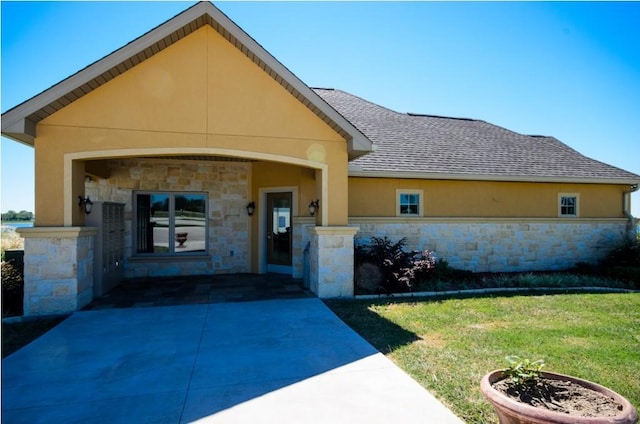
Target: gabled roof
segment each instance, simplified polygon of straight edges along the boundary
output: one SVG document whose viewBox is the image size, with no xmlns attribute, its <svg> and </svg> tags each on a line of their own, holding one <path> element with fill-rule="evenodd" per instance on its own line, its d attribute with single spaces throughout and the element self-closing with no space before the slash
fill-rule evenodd
<svg viewBox="0 0 640 424">
<path fill-rule="evenodd" d="M 354 176 L 479 180 L 575 182 L 638 184 L 640 176 L 586 157 L 553 137 L 522 135 L 481 120 L 398 113 L 340 90 L 326 89 L 313 89 L 324 99 L 354 125 L 374 143 L 374 152 L 351 161 L 349 175 Z"/>
<path fill-rule="evenodd" d="M 348 141 L 349 158 L 352 159 L 371 151 L 371 142 L 356 128 L 322 100 L 319 96 L 210 2 L 200 2 L 128 44 L 30 99 L 2 114 L 2 134 L 17 141 L 33 146 L 36 133 L 36 124 L 43 119 L 173 44 L 205 25 L 211 26 L 239 50 Z"/>
</svg>

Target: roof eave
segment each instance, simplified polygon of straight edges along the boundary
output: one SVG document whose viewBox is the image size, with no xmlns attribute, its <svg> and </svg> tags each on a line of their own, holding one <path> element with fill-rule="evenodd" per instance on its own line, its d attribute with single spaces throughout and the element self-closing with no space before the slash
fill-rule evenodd
<svg viewBox="0 0 640 424">
<path fill-rule="evenodd" d="M 213 7 L 209 2 L 201 2 L 188 9 L 138 38 L 63 80 L 2 114 L 2 134 L 10 138 L 33 146 L 35 135 L 35 123 L 27 125 L 28 117 L 34 113 L 61 98 L 68 93 L 98 77 L 107 69 L 115 67 L 141 51 L 153 45 L 163 38 L 178 30 L 193 21 Z M 14 131 L 23 127 L 25 131 Z"/>
<path fill-rule="evenodd" d="M 2 121 L 2 135 L 13 140 L 32 147 L 34 146 L 34 142 L 36 131 L 35 132 L 36 125 L 30 120 L 26 118 L 17 119 L 12 122 L 10 120 L 7 124 L 3 114 Z"/>
<path fill-rule="evenodd" d="M 570 177 L 538 176 L 502 175 L 474 174 L 441 173 L 417 172 L 389 171 L 369 171 L 363 170 L 359 167 L 350 165 L 348 177 L 382 178 L 416 179 L 431 180 L 446 180 L 479 181 L 514 182 L 525 182 L 538 183 L 542 182 L 553 183 L 607 184 L 624 185 L 629 185 L 640 184 L 640 175 L 636 178 Z"/>
<path fill-rule="evenodd" d="M 342 131 L 348 143 L 349 159 L 354 159 L 372 151 L 372 142 L 333 108 L 223 13 L 212 4 L 207 1 L 198 3 L 131 42 L 37 95 L 2 114 L 2 134 L 14 140 L 33 146 L 36 133 L 36 123 L 28 118 L 35 113 L 59 100 L 69 93 L 99 77 L 107 70 L 114 68 L 162 40 L 206 15 L 223 28 L 278 75 L 287 84 L 305 98 L 306 102 L 299 99 L 305 105 L 312 104 Z"/>
<path fill-rule="evenodd" d="M 350 159 L 352 154 L 356 158 L 373 151 L 373 143 L 352 124 L 346 119 L 315 92 L 259 44 L 243 30 L 223 13 L 211 4 L 206 2 L 211 7 L 213 18 L 232 34 L 237 40 L 255 54 L 262 61 L 279 75 L 298 92 L 316 107 L 348 135 L 347 140 Z"/>
<path fill-rule="evenodd" d="M 375 151 L 375 147 L 371 141 L 365 136 L 361 134 L 349 140 L 348 141 L 348 157 L 349 161 L 351 161 L 366 155 Z"/>
</svg>

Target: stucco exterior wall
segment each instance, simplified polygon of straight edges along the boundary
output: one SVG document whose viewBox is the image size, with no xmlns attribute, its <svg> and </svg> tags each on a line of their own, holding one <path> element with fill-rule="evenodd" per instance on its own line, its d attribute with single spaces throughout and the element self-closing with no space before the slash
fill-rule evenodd
<svg viewBox="0 0 640 424">
<path fill-rule="evenodd" d="M 251 164 L 247 162 L 188 161 L 164 159 L 112 159 L 107 163 L 111 177 L 86 183 L 85 191 L 94 200 L 125 203 L 125 277 L 191 275 L 250 272 L 249 244 L 250 219 L 245 209 L 250 193 L 249 184 L 250 180 Z M 176 258 L 154 256 L 136 257 L 133 247 L 133 195 L 136 190 L 145 191 L 185 191 L 206 192 L 208 197 L 209 253 L 206 257 Z"/>
<path fill-rule="evenodd" d="M 260 194 L 262 190 L 274 190 L 278 192 L 278 188 L 284 188 L 283 192 L 295 189 L 293 212 L 292 247 L 293 275 L 297 278 L 302 277 L 302 254 L 306 243 L 303 239 L 308 240 L 304 227 L 308 225 L 316 225 L 317 219 L 308 215 L 308 205 L 311 201 L 319 198 L 321 194 L 316 191 L 315 170 L 289 165 L 270 162 L 253 162 L 252 167 L 252 193 L 251 197 L 256 203 L 256 211 L 251 223 L 251 231 L 255 236 L 252 240 L 251 250 L 252 264 L 251 268 L 253 272 L 261 272 L 260 244 L 264 242 L 260 238 L 260 226 L 266 225 L 263 218 L 266 205 Z"/>
<path fill-rule="evenodd" d="M 213 29 L 205 26 L 39 122 L 37 126 L 36 149 L 36 225 L 58 226 L 83 224 L 83 216 L 74 212 L 72 222 L 65 223 L 65 210 L 72 206 L 70 202 L 82 194 L 77 186 L 70 183 L 84 177 L 82 169 L 74 165 L 87 159 L 180 154 L 213 154 L 300 164 L 326 173 L 326 192 L 336 193 L 331 199 L 326 199 L 328 224 L 345 226 L 347 219 L 347 141 Z M 66 200 L 61 194 L 66 190 L 73 190 Z"/>
<path fill-rule="evenodd" d="M 315 170 L 292 165 L 270 162 L 254 162 L 252 165 L 252 198 L 255 200 L 259 198 L 260 189 L 279 187 L 297 187 L 298 192 L 297 203 L 294 207 L 294 216 L 308 216 L 308 210 L 307 205 L 313 200 L 319 198 L 321 193 L 317 193 L 315 185 Z M 259 209 L 262 205 L 258 204 Z"/>
<path fill-rule="evenodd" d="M 349 217 L 391 217 L 396 215 L 396 189 L 416 189 L 424 191 L 424 216 L 429 217 L 541 217 L 552 218 L 558 216 L 558 193 L 579 193 L 579 216 L 583 218 L 623 218 L 623 193 L 629 189 L 628 185 L 550 183 L 538 182 L 534 183 L 516 182 L 433 180 L 365 178 L 357 177 L 349 177 Z"/>
<path fill-rule="evenodd" d="M 593 219 L 571 220 L 549 219 L 434 219 L 402 220 L 351 218 L 349 223 L 360 227 L 357 237 L 358 242 L 363 242 L 372 237 L 387 237 L 394 242 L 407 237 L 407 250 L 430 250 L 435 252 L 437 258 L 445 259 L 452 267 L 477 272 L 513 272 L 559 270 L 569 269 L 579 262 L 593 263 L 602 258 L 623 241 L 627 226 L 627 219 Z"/>
</svg>

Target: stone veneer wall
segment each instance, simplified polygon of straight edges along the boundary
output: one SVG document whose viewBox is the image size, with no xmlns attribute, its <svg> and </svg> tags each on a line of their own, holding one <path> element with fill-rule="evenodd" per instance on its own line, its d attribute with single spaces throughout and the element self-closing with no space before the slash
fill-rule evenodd
<svg viewBox="0 0 640 424">
<path fill-rule="evenodd" d="M 308 231 L 310 235 L 309 269 L 310 274 L 309 283 L 311 291 L 321 298 L 353 297 L 354 293 L 354 238 L 357 228 L 349 227 L 310 227 Z"/>
<path fill-rule="evenodd" d="M 292 274 L 293 278 L 305 278 L 305 250 L 310 243 L 310 235 L 308 229 L 313 227 L 316 225 L 315 218 L 311 217 L 293 217 L 293 225 L 292 232 L 293 236 L 292 245 L 292 266 L 293 270 Z M 306 261 L 310 260 L 307 256 Z"/>
<path fill-rule="evenodd" d="M 250 219 L 245 209 L 251 191 L 249 185 L 250 163 L 241 162 L 173 160 L 169 159 L 126 158 L 109 160 L 110 178 L 86 183 L 85 192 L 94 200 L 125 203 L 125 278 L 153 276 L 170 276 L 249 272 L 249 231 Z M 208 212 L 209 226 L 208 231 L 209 255 L 202 257 L 177 258 L 165 257 L 160 260 L 156 257 L 135 257 L 133 249 L 133 191 L 143 191 L 204 192 L 208 193 Z"/>
<path fill-rule="evenodd" d="M 77 227 L 36 227 L 19 229 L 19 233 L 25 239 L 24 250 L 24 316 L 67 313 L 81 309 L 93 299 L 93 241 L 96 230 Z"/>
<path fill-rule="evenodd" d="M 350 225 L 358 225 L 360 230 L 356 237 L 359 242 L 372 237 L 387 237 L 394 242 L 407 237 L 407 250 L 422 249 L 434 251 L 437 258 L 446 259 L 451 267 L 478 272 L 511 272 L 557 270 L 565 270 L 580 262 L 593 263 L 602 258 L 623 240 L 628 220 L 620 219 L 583 219 L 571 220 L 549 219 L 532 219 L 528 221 L 511 219 L 463 219 L 455 220 L 421 219 L 398 222 L 383 218 L 377 222 L 370 218 L 350 218 Z"/>
</svg>

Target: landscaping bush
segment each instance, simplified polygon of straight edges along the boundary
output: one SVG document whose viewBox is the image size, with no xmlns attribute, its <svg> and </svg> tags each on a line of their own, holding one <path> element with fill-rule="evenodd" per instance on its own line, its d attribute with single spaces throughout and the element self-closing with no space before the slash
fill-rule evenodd
<svg viewBox="0 0 640 424">
<path fill-rule="evenodd" d="M 579 264 L 572 271 L 536 272 L 475 273 L 470 271 L 452 268 L 446 260 L 442 259 L 435 260 L 433 252 L 425 251 L 405 252 L 406 238 L 393 242 L 386 237 L 372 237 L 368 244 L 356 239 L 354 251 L 354 272 L 355 294 L 385 294 L 424 291 L 438 291 L 496 288 L 521 288 L 525 289 L 552 288 L 602 287 L 615 288 L 640 289 L 640 241 L 628 241 L 618 247 L 599 265 Z"/>
<path fill-rule="evenodd" d="M 362 292 L 371 293 L 397 293 L 413 291 L 417 285 L 435 266 L 435 259 L 431 251 L 418 251 L 408 252 L 404 251 L 406 244 L 406 237 L 394 243 L 386 237 L 372 237 L 369 244 L 356 242 L 354 250 L 354 276 L 357 295 Z"/>
<path fill-rule="evenodd" d="M 611 278 L 625 282 L 629 284 L 632 289 L 640 290 L 640 266 L 613 266 L 607 269 L 607 275 Z"/>
<path fill-rule="evenodd" d="M 433 268 L 429 273 L 425 275 L 419 281 L 421 291 L 436 291 L 454 289 L 460 289 L 467 288 L 467 286 L 474 287 L 478 278 L 473 272 L 466 270 L 462 270 L 451 267 L 445 259 L 440 258 L 436 262 Z"/>
<path fill-rule="evenodd" d="M 640 237 L 633 239 L 626 239 L 601 261 L 596 265 L 592 265 L 581 263 L 576 265 L 575 271 L 581 274 L 597 275 L 602 277 L 620 281 L 625 287 L 633 289 L 640 289 Z"/>
<path fill-rule="evenodd" d="M 2 261 L 1 266 L 2 302 L 2 316 L 19 316 L 23 314 L 23 294 L 24 288 L 23 273 L 21 269 L 15 265 L 15 261 Z"/>
<path fill-rule="evenodd" d="M 627 238 L 605 258 L 602 265 L 621 266 L 640 266 L 640 239 L 633 239 Z"/>
<path fill-rule="evenodd" d="M 0 252 L 1 254 L 2 260 L 4 260 L 6 250 L 22 250 L 24 247 L 24 239 L 16 232 L 14 228 L 10 227 L 6 228 L 3 227 L 1 234 Z"/>
</svg>

